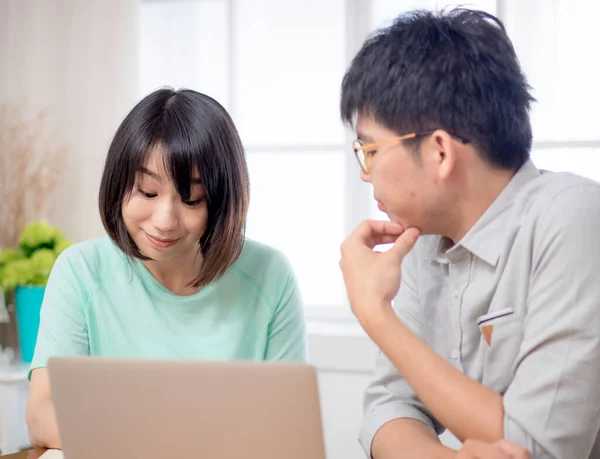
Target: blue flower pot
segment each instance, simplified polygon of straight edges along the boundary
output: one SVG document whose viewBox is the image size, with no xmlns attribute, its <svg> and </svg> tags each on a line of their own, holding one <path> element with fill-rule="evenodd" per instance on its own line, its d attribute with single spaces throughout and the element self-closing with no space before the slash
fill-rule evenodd
<svg viewBox="0 0 600 459">
<path fill-rule="evenodd" d="M 24 362 L 29 363 L 32 361 L 37 338 L 40 319 L 40 312 L 44 294 L 45 286 L 20 286 L 15 291 L 15 303 L 17 328 L 21 353 L 21 357 Z"/>
</svg>

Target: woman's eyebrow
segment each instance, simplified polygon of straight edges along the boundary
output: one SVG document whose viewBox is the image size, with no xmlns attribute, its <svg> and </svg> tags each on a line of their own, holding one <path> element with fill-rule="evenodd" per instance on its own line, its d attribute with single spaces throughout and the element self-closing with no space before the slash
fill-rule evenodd
<svg viewBox="0 0 600 459">
<path fill-rule="evenodd" d="M 143 166 L 142 165 L 139 169 L 139 173 L 140 172 L 143 174 L 149 175 L 151 177 L 157 180 L 157 181 L 161 181 L 161 177 L 155 172 Z"/>
<path fill-rule="evenodd" d="M 147 167 L 142 166 L 137 170 L 141 173 L 149 176 L 155 179 L 160 182 L 161 180 L 162 182 L 161 176 L 157 173 L 147 168 Z M 194 184 L 202 185 L 202 181 L 200 177 L 193 177 L 191 181 L 193 185 Z"/>
</svg>

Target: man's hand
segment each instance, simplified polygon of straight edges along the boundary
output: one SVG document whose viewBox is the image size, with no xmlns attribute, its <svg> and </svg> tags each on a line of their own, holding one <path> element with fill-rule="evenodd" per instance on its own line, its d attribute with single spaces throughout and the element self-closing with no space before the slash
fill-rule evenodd
<svg viewBox="0 0 600 459">
<path fill-rule="evenodd" d="M 529 452 L 523 448 L 505 440 L 501 440 L 493 443 L 489 443 L 472 440 L 467 440 L 464 444 L 462 449 L 456 454 L 456 459 L 530 459 L 531 457 Z"/>
<path fill-rule="evenodd" d="M 369 220 L 362 223 L 342 244 L 340 266 L 342 270 L 352 310 L 363 326 L 390 308 L 391 301 L 397 293 L 400 286 L 401 276 L 401 264 L 404 257 L 413 247 L 419 235 L 418 229 L 413 228 L 405 229 L 399 224 L 393 222 Z M 388 251 L 382 253 L 372 250 L 376 245 L 394 243 Z"/>
</svg>

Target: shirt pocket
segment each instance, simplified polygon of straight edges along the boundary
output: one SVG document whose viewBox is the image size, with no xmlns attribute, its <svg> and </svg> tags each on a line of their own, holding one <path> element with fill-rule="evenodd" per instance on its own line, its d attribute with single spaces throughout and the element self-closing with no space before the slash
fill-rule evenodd
<svg viewBox="0 0 600 459">
<path fill-rule="evenodd" d="M 508 387 L 514 378 L 515 368 L 515 364 L 523 339 L 523 319 L 518 317 L 500 318 L 497 322 L 493 322 L 494 326 L 491 339 L 491 346 L 483 341 L 482 347 L 487 350 L 484 359 L 484 363 L 482 383 L 496 392 L 502 394 L 506 391 Z"/>
</svg>

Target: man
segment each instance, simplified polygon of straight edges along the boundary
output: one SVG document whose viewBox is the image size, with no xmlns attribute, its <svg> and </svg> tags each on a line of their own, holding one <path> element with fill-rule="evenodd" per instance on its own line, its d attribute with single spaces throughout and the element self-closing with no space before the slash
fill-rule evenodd
<svg viewBox="0 0 600 459">
<path fill-rule="evenodd" d="M 458 9 L 440 12 L 415 12 L 401 16 L 389 27 L 379 31 L 367 40 L 351 64 L 342 84 L 342 119 L 356 127 L 358 139 L 353 145 L 361 167 L 361 178 L 373 185 L 375 199 L 392 222 L 365 222 L 343 243 L 341 265 L 353 313 L 383 353 L 377 361 L 376 377 L 365 393 L 366 412 L 360 440 L 367 454 L 376 459 L 406 458 L 524 457 L 523 447 L 535 458 L 571 459 L 600 458 L 600 283 L 596 278 L 600 256 L 600 184 L 566 173 L 541 173 L 529 159 L 532 137 L 528 112 L 532 97 L 505 29 L 495 17 L 483 12 Z M 442 446 L 437 436 L 445 427 L 467 445 L 459 454 Z M 501 453 L 498 442 L 505 439 L 520 446 L 517 452 Z M 374 245 L 396 242 L 386 253 L 373 252 Z M 467 455 L 472 445 L 485 447 L 490 451 Z"/>
</svg>

